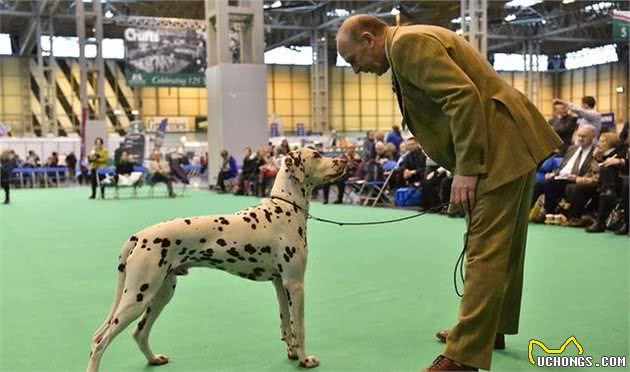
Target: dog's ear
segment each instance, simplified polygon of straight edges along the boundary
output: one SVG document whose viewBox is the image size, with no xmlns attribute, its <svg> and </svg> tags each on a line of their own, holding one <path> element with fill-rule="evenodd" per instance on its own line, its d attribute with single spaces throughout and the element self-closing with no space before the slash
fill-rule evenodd
<svg viewBox="0 0 630 372">
<path fill-rule="evenodd" d="M 305 174 L 303 165 L 301 163 L 301 159 L 295 157 L 295 152 L 291 152 L 285 157 L 284 162 L 288 173 L 290 177 L 294 179 L 299 183 L 304 183 L 305 179 Z M 298 163 L 299 160 L 299 165 Z"/>
</svg>

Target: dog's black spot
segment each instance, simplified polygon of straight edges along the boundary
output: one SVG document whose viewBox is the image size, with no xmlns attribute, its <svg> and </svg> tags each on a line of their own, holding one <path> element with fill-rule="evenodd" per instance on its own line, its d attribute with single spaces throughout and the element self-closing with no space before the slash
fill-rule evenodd
<svg viewBox="0 0 630 372">
<path fill-rule="evenodd" d="M 146 322 L 146 319 L 144 318 L 140 320 L 138 324 L 138 330 L 142 330 L 143 329 Z"/>
<path fill-rule="evenodd" d="M 184 255 L 186 252 L 187 248 L 185 247 L 181 248 L 183 249 L 177 254 L 182 255 Z"/>
<path fill-rule="evenodd" d="M 239 256 L 238 259 L 242 261 L 245 261 L 245 258 L 243 256 Z"/>
<path fill-rule="evenodd" d="M 114 324 L 118 324 L 119 322 L 118 318 L 115 318 L 114 320 Z"/>
<path fill-rule="evenodd" d="M 161 252 L 161 257 L 164 258 L 167 256 L 168 250 L 169 249 L 162 249 Z"/>
<path fill-rule="evenodd" d="M 265 271 L 265 269 L 261 267 L 257 267 L 253 269 L 254 274 L 257 276 L 261 276 Z"/>
<path fill-rule="evenodd" d="M 150 312 L 151 310 L 151 307 L 147 307 L 146 312 L 147 316 Z"/>
<path fill-rule="evenodd" d="M 178 239 L 175 241 L 176 245 L 180 245 L 182 241 L 179 239 Z"/>
<path fill-rule="evenodd" d="M 223 260 L 218 259 L 214 259 L 210 258 L 209 261 L 214 264 L 220 264 L 224 262 Z"/>
<path fill-rule="evenodd" d="M 288 289 L 285 289 L 285 290 L 287 297 L 289 305 L 290 306 L 292 306 L 292 302 L 290 293 Z"/>
<path fill-rule="evenodd" d="M 271 251 L 271 247 L 270 246 L 266 246 L 262 248 L 261 247 L 261 252 L 265 253 L 269 253 L 270 255 Z"/>
<path fill-rule="evenodd" d="M 255 230 L 256 228 L 256 224 L 252 224 L 251 227 L 251 228 Z"/>
<path fill-rule="evenodd" d="M 160 258 L 159 264 L 158 266 L 160 267 L 165 264 L 166 264 L 166 261 L 162 258 L 161 260 Z"/>
<path fill-rule="evenodd" d="M 303 234 L 303 231 L 301 225 L 298 229 L 298 233 L 302 238 Z"/>
<path fill-rule="evenodd" d="M 200 241 L 200 243 L 206 243 L 206 239 L 205 238 L 201 238 Z"/>
<path fill-rule="evenodd" d="M 240 253 L 233 247 L 228 250 L 227 251 L 228 254 L 235 257 L 239 257 L 240 255 Z"/>
<path fill-rule="evenodd" d="M 154 244 L 158 244 L 161 243 L 162 239 L 160 238 L 155 238 L 153 242 Z"/>
<path fill-rule="evenodd" d="M 184 219 L 184 222 L 188 225 L 192 224 L 191 223 L 191 220 L 189 219 Z"/>
<path fill-rule="evenodd" d="M 150 284 L 146 283 L 144 284 L 140 287 L 140 291 L 142 292 L 146 291 L 149 287 L 149 285 Z"/>
<path fill-rule="evenodd" d="M 143 249 L 146 248 L 146 244 L 144 244 L 140 247 Z"/>
<path fill-rule="evenodd" d="M 250 254 L 254 254 L 256 252 L 256 248 L 250 244 L 246 244 L 244 248 L 244 250 Z"/>
<path fill-rule="evenodd" d="M 225 268 L 220 266 L 215 267 L 220 270 L 225 270 Z"/>
<path fill-rule="evenodd" d="M 173 284 L 172 288 L 175 289 L 176 288 L 176 284 Z"/>
<path fill-rule="evenodd" d="M 130 241 L 138 241 L 138 238 L 135 236 L 131 236 L 129 240 Z"/>
<path fill-rule="evenodd" d="M 235 263 L 236 261 L 236 260 L 232 258 L 228 258 L 226 261 L 230 263 Z"/>
<path fill-rule="evenodd" d="M 283 255 L 283 256 L 286 262 L 290 262 L 290 259 L 288 255 L 286 254 Z"/>
<path fill-rule="evenodd" d="M 147 251 L 150 251 L 151 249 L 152 248 L 147 248 Z"/>
<path fill-rule="evenodd" d="M 283 211 L 281 207 L 277 206 L 276 207 L 274 211 L 277 214 L 281 214 Z"/>
<path fill-rule="evenodd" d="M 300 189 L 303 196 L 307 195 L 306 194 L 306 190 L 303 188 Z"/>
<path fill-rule="evenodd" d="M 287 217 L 290 217 L 291 215 L 291 213 L 289 212 L 287 212 L 285 213 Z"/>
<path fill-rule="evenodd" d="M 164 248 L 169 247 L 171 243 L 170 240 L 169 240 L 165 238 L 165 239 L 162 240 L 161 244 L 162 248 Z"/>
<path fill-rule="evenodd" d="M 215 242 L 220 246 L 222 247 L 226 246 L 226 241 L 223 239 L 219 239 Z"/>
<path fill-rule="evenodd" d="M 195 252 L 196 254 L 196 250 L 192 250 L 187 253 L 192 256 Z"/>
<path fill-rule="evenodd" d="M 240 277 L 247 278 L 247 274 L 240 272 L 238 274 Z"/>
<path fill-rule="evenodd" d="M 220 216 L 219 221 L 222 225 L 229 225 L 229 221 L 225 218 Z"/>
<path fill-rule="evenodd" d="M 149 241 L 147 239 L 143 239 L 142 243 L 143 241 L 143 244 L 145 244 Z"/>
<path fill-rule="evenodd" d="M 119 264 L 118 266 L 118 270 L 119 272 L 123 272 L 125 269 L 125 264 Z"/>
<path fill-rule="evenodd" d="M 292 247 L 292 250 L 291 250 L 294 255 L 296 252 L 296 247 Z"/>
<path fill-rule="evenodd" d="M 265 218 L 269 221 L 267 222 L 271 222 L 271 219 L 272 213 L 266 209 L 264 210 Z"/>
<path fill-rule="evenodd" d="M 124 293 L 127 293 L 127 289 L 124 289 Z"/>
<path fill-rule="evenodd" d="M 243 217 L 243 220 L 248 223 L 252 220 L 248 217 Z"/>
<path fill-rule="evenodd" d="M 144 294 L 141 293 L 137 294 L 136 298 L 137 302 L 142 302 L 143 300 L 143 295 Z"/>
<path fill-rule="evenodd" d="M 219 227 L 218 229 L 219 231 L 223 231 L 223 227 Z"/>
<path fill-rule="evenodd" d="M 283 272 L 283 268 L 281 264 L 278 264 L 277 266 L 279 270 L 279 272 L 283 273 L 281 272 Z"/>
<path fill-rule="evenodd" d="M 252 212 L 250 212 L 249 215 L 251 217 L 254 219 L 257 219 L 257 217 L 256 213 Z"/>
<path fill-rule="evenodd" d="M 254 263 L 258 262 L 256 258 L 252 257 L 249 257 L 248 259 L 249 261 Z"/>
</svg>

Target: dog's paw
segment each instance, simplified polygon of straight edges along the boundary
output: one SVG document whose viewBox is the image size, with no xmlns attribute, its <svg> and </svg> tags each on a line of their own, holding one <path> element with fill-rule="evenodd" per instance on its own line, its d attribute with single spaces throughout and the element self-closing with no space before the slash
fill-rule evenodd
<svg viewBox="0 0 630 372">
<path fill-rule="evenodd" d="M 307 368 L 314 368 L 319 366 L 320 364 L 319 359 L 315 356 L 308 356 L 303 359 L 305 360 L 300 361 L 300 367 Z"/>
<path fill-rule="evenodd" d="M 158 355 L 154 355 L 152 360 L 149 361 L 149 365 L 156 366 L 167 364 L 169 361 L 168 357 L 164 355 L 156 354 Z"/>
<path fill-rule="evenodd" d="M 292 360 L 298 360 L 299 358 L 297 352 L 293 347 L 289 346 L 287 348 L 287 357 Z"/>
</svg>

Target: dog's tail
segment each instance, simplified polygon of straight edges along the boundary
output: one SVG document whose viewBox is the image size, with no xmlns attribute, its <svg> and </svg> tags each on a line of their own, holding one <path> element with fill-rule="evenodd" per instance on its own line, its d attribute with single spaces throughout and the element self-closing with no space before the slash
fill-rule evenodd
<svg viewBox="0 0 630 372">
<path fill-rule="evenodd" d="M 93 337 L 93 342 L 102 337 L 112 319 L 111 319 L 117 308 L 121 298 L 124 289 L 124 285 L 126 274 L 126 263 L 130 253 L 135 246 L 137 242 L 129 240 L 123 245 L 121 254 L 119 257 L 119 263 L 117 269 L 117 283 L 114 296 L 112 307 L 110 312 L 102 325 L 98 328 Z"/>
</svg>

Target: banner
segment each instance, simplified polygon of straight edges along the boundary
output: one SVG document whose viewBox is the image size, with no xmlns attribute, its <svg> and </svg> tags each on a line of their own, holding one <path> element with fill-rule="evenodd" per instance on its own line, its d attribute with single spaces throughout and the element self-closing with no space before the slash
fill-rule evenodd
<svg viewBox="0 0 630 372">
<path fill-rule="evenodd" d="M 206 45 L 206 34 L 200 31 L 192 30 L 155 30 L 131 28 L 127 28 L 124 33 L 126 53 L 126 69 L 125 74 L 129 85 L 137 87 L 152 86 L 175 86 L 206 87 L 205 72 L 207 66 Z"/>
<path fill-rule="evenodd" d="M 613 10 L 613 39 L 615 40 L 630 41 L 630 11 Z"/>
</svg>

